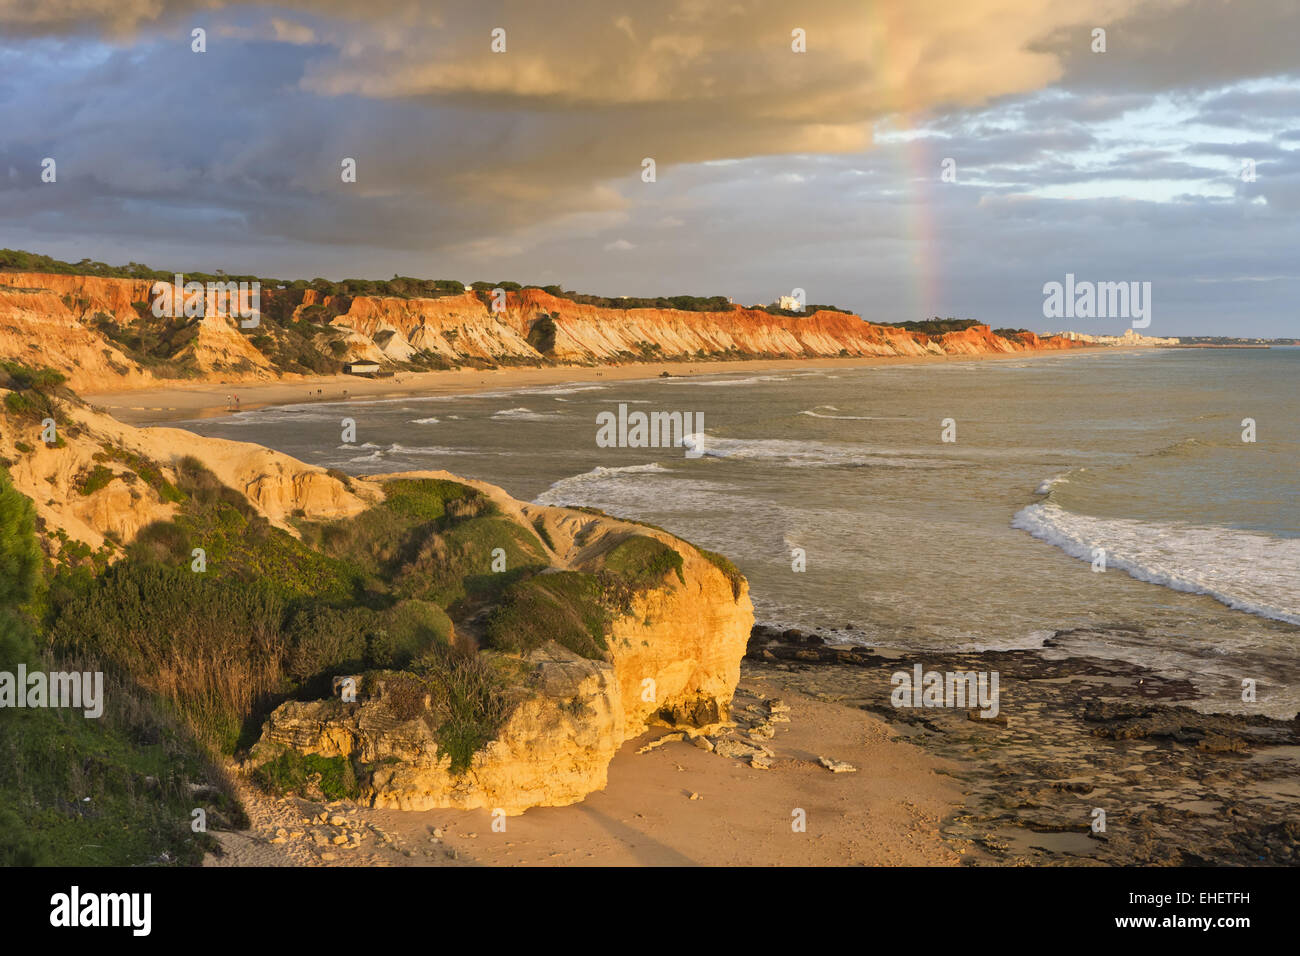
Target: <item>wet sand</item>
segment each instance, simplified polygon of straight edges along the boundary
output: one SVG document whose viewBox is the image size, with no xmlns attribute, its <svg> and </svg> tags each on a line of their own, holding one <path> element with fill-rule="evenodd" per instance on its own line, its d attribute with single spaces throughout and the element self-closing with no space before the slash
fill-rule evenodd
<svg viewBox="0 0 1300 956">
<path fill-rule="evenodd" d="M 82 396 L 127 424 L 139 425 L 223 415 L 235 410 L 230 398 L 238 396 L 238 410 L 311 402 L 453 395 L 580 382 L 603 382 L 653 379 L 665 373 L 674 376 L 741 374 L 821 368 L 836 369 L 891 365 L 911 365 L 970 361 L 1023 360 L 1096 352 L 1097 348 L 1029 352 L 814 359 L 766 359 L 702 362 L 667 362 L 596 366 L 505 367 L 496 369 L 398 373 L 390 378 L 373 379 L 348 375 L 292 377 L 266 382 L 230 382 L 220 381 L 171 382 L 156 388 L 115 390 Z"/>
</svg>

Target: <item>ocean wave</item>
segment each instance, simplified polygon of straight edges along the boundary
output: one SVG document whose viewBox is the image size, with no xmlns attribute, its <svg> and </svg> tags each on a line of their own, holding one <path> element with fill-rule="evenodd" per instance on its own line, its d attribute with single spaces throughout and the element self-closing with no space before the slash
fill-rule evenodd
<svg viewBox="0 0 1300 956">
<path fill-rule="evenodd" d="M 672 474 L 671 470 L 658 463 L 648 463 L 644 464 L 617 467 L 597 466 L 587 472 L 560 480 L 568 482 L 598 480 L 627 476 L 650 474 Z"/>
<path fill-rule="evenodd" d="M 387 450 L 386 454 L 396 456 L 435 456 L 476 454 L 472 450 L 452 448 L 444 446 L 421 446 L 411 447 L 402 445 L 398 443 L 392 443 Z"/>
<path fill-rule="evenodd" d="M 913 456 L 902 452 L 847 445 L 834 445 L 822 442 L 775 439 L 728 439 L 706 435 L 692 434 L 683 437 L 683 444 L 700 457 L 745 461 L 767 461 L 801 466 L 836 467 L 946 468 L 962 464 L 954 461 Z"/>
<path fill-rule="evenodd" d="M 606 390 L 610 386 L 598 384 L 564 384 L 559 385 L 524 388 L 517 390 L 516 394 L 537 395 L 565 395 L 591 391 Z"/>
<path fill-rule="evenodd" d="M 1285 539 L 1255 532 L 1128 519 L 1105 519 L 1072 513 L 1049 500 L 1022 508 L 1013 519 L 1011 525 L 1053 545 L 1073 557 L 1092 562 L 1095 549 L 1104 549 L 1107 567 L 1121 570 L 1137 579 L 1179 591 L 1206 595 L 1234 609 L 1293 624 L 1300 623 L 1300 539 Z"/>
<path fill-rule="evenodd" d="M 766 375 L 756 375 L 738 379 L 717 379 L 698 377 L 686 377 L 676 376 L 663 380 L 665 384 L 684 385 L 692 385 L 712 387 L 722 387 L 759 384 L 760 383 L 789 381 L 792 376 Z"/>
<path fill-rule="evenodd" d="M 536 504 L 557 506 L 568 505 L 595 506 L 633 519 L 660 513 L 666 497 L 670 497 L 677 507 L 716 509 L 719 495 L 729 494 L 734 490 L 715 482 L 677 477 L 673 470 L 658 463 L 645 464 L 617 467 L 598 466 L 586 472 L 558 480 L 533 500 Z"/>
<path fill-rule="evenodd" d="M 244 426 L 255 425 L 260 426 L 287 423 L 293 423 L 339 421 L 338 415 L 334 413 L 322 414 L 318 404 L 295 406 L 282 406 L 238 412 L 222 417 L 185 420 L 186 424 L 190 423 L 221 426 Z"/>
<path fill-rule="evenodd" d="M 1204 450 L 1215 448 L 1213 443 L 1194 438 L 1186 438 L 1170 444 L 1147 454 L 1155 457 L 1186 456 L 1199 453 Z"/>
<path fill-rule="evenodd" d="M 360 445 L 344 445 L 338 447 L 345 451 L 361 451 L 367 449 L 373 449 L 367 454 L 330 459 L 322 463 L 327 466 L 339 466 L 418 459 L 432 457 L 461 456 L 481 453 L 471 450 L 442 446 L 406 446 L 399 443 L 393 443 L 384 448 L 371 443 Z"/>
<path fill-rule="evenodd" d="M 816 410 L 823 408 L 838 411 L 834 406 L 818 406 L 814 409 L 802 411 L 798 414 L 821 419 L 863 421 L 905 421 L 910 420 L 905 418 L 825 414 Z"/>
<path fill-rule="evenodd" d="M 1041 481 L 1035 490 L 1035 494 L 1040 495 L 1049 495 L 1057 485 L 1069 483 L 1068 473 L 1058 475 Z"/>
<path fill-rule="evenodd" d="M 546 413 L 536 412 L 526 407 L 517 407 L 498 411 L 489 416 L 495 420 L 511 420 L 532 421 L 556 419 L 562 417 L 560 413 Z"/>
</svg>

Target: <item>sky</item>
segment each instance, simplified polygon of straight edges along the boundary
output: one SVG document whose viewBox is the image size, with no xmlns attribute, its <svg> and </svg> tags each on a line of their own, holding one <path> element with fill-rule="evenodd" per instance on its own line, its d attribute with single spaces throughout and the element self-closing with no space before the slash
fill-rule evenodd
<svg viewBox="0 0 1300 956">
<path fill-rule="evenodd" d="M 1124 317 L 1062 319 L 1043 315 L 1047 282 L 1151 282 L 1150 335 L 1300 336 L 1300 0 L 804 0 L 461 0 L 289 0 L 275 5 L 196 0 L 0 0 L 0 244 L 69 259 L 286 278 L 442 278 L 533 283 L 610 296 L 723 295 L 754 305 L 803 289 L 807 302 L 836 304 L 880 323 L 950 315 L 1007 327 L 1120 334 L 1132 324 Z M 356 182 L 344 182 L 343 160 L 355 160 Z M 44 160 L 54 159 L 54 182 L 41 180 Z"/>
</svg>

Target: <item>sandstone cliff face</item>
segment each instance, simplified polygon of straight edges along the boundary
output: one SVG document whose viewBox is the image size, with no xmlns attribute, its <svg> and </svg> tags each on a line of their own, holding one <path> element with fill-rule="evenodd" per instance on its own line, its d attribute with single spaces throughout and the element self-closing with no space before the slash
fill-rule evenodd
<svg viewBox="0 0 1300 956">
<path fill-rule="evenodd" d="M 270 360 L 250 342 L 248 335 L 241 332 L 235 321 L 223 315 L 207 315 L 197 322 L 197 336 L 174 357 L 182 363 L 191 358 L 194 365 L 209 376 L 218 376 L 230 369 L 240 369 L 239 378 L 243 380 L 266 380 L 278 377 Z"/>
<path fill-rule="evenodd" d="M 474 293 L 435 299 L 406 299 L 391 297 L 356 297 L 351 299 L 346 312 L 333 319 L 331 325 L 353 331 L 364 341 L 373 341 L 380 333 L 393 332 L 400 336 L 400 342 L 451 359 L 542 358 L 541 354 L 530 345 L 514 326 L 498 320 Z M 321 296 L 313 290 L 306 290 L 302 304 L 294 314 L 301 315 L 305 309 L 318 304 L 335 309 L 339 304 L 334 296 Z"/>
<path fill-rule="evenodd" d="M 101 315 L 128 329 L 139 323 L 136 303 L 153 303 L 151 281 L 77 276 L 0 272 L 0 356 L 64 372 L 72 389 L 83 392 L 157 385 L 159 377 L 136 361 L 94 327 L 93 321 Z M 238 328 L 238 320 L 213 311 L 195 321 L 195 336 L 168 359 L 174 363 L 190 367 L 202 378 L 233 378 L 240 381 L 277 378 L 271 362 L 250 341 L 250 334 Z"/>
<path fill-rule="evenodd" d="M 175 477 L 174 462 L 187 454 L 200 459 L 225 485 L 240 491 L 274 525 L 289 530 L 288 518 L 294 511 L 325 520 L 357 514 L 382 493 L 364 480 L 353 482 L 352 490 L 324 470 L 254 444 L 202 437 L 176 428 L 134 428 L 84 406 L 67 403 L 62 407 L 67 420 L 56 429 L 62 445 L 47 445 L 42 439 L 40 422 L 7 413 L 2 402 L 6 391 L 0 389 L 0 456 L 7 460 L 14 487 L 32 499 L 38 516 L 45 521 L 48 536 L 58 531 L 98 551 L 109 535 L 120 544 L 130 543 L 145 525 L 171 517 L 177 509 L 154 485 L 140 477 L 141 462 L 157 466 L 160 477 L 171 482 Z M 113 473 L 113 479 L 84 495 L 86 479 L 98 467 Z"/>
<path fill-rule="evenodd" d="M 60 293 L 50 289 L 0 283 L 0 356 L 33 365 L 49 366 L 67 375 L 77 389 L 143 387 L 153 383 L 153 376 L 129 358 L 118 348 L 82 322 L 83 310 L 65 302 Z M 15 275 L 0 273 L 0 279 L 14 280 Z M 26 277 L 34 281 L 40 277 Z"/>
<path fill-rule="evenodd" d="M 0 272 L 0 285 L 19 290 L 23 289 L 44 291 L 61 300 L 65 297 L 70 301 L 69 309 L 79 316 L 90 315 L 102 311 L 120 321 L 131 321 L 136 315 L 133 302 L 150 302 L 151 281 L 40 273 L 18 273 Z"/>
<path fill-rule="evenodd" d="M 851 314 L 823 311 L 799 317 L 776 316 L 759 309 L 735 309 L 725 312 L 692 312 L 664 309 L 613 309 L 581 304 L 535 289 L 507 293 L 504 312 L 494 313 L 474 293 L 433 299 L 354 297 L 332 324 L 372 337 L 380 331 L 395 330 L 411 343 L 449 358 L 493 358 L 544 359 L 579 364 L 624 361 L 652 356 L 678 359 L 722 353 L 743 357 L 808 357 L 942 354 L 942 346 L 905 330 L 872 325 Z M 344 302 L 308 290 L 301 309 L 314 305 L 341 307 Z M 545 343 L 538 333 L 540 322 L 551 325 Z"/>
<path fill-rule="evenodd" d="M 1019 343 L 993 334 L 988 325 L 977 325 L 964 330 L 946 333 L 934 338 L 945 354 L 969 354 L 1006 353 L 1024 350 L 1024 346 Z"/>
<path fill-rule="evenodd" d="M 316 292 L 263 289 L 262 311 L 272 310 L 279 297 L 301 295 L 301 301 L 285 314 L 327 324 L 337 331 L 342 352 L 335 353 L 323 337 L 312 345 L 330 358 L 400 365 L 422 352 L 454 365 L 467 362 L 550 362 L 587 365 L 656 359 L 681 360 L 701 357 L 770 358 L 968 354 L 1077 347 L 1083 344 L 1061 336 L 1040 338 L 1031 332 L 1002 338 L 983 325 L 937 337 L 864 322 L 856 315 L 825 311 L 799 316 L 772 315 L 760 309 L 735 308 L 724 312 L 691 312 L 666 309 L 616 309 L 585 305 L 532 288 L 506 294 L 505 311 L 496 314 L 473 292 L 439 298 L 333 297 Z M 127 329 L 139 321 L 132 303 L 151 301 L 148 281 L 40 274 L 0 273 L 0 354 L 37 361 L 66 373 L 73 389 L 88 391 L 154 385 L 158 377 L 128 357 L 89 323 L 100 312 Z M 227 316 L 212 314 L 199 321 L 196 336 L 170 360 L 188 367 L 201 378 L 231 381 L 263 380 L 285 374 L 249 338 L 273 329 L 243 330 Z"/>
</svg>

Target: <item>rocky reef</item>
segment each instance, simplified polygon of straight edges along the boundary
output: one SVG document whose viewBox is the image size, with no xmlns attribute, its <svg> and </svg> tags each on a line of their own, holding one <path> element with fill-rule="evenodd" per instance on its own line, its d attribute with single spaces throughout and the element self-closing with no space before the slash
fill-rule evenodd
<svg viewBox="0 0 1300 956">
<path fill-rule="evenodd" d="M 944 834 L 968 862 L 1022 865 L 1293 865 L 1300 856 L 1300 832 L 1293 815 L 1300 744 L 1300 717 L 1280 721 L 1260 715 L 1202 712 L 1193 686 L 1126 662 L 1087 657 L 1062 657 L 1052 651 L 1064 632 L 1046 640 L 1044 649 L 973 652 L 918 652 L 853 643 L 851 630 L 821 634 L 756 626 L 745 663 L 746 675 L 763 674 L 781 688 L 866 711 L 885 719 L 909 741 L 962 766 L 957 775 L 966 791 L 966 808 L 945 822 Z M 993 720 L 968 707 L 895 708 L 891 703 L 892 674 L 909 670 L 917 659 L 936 672 L 999 672 L 1000 710 Z M 1098 635 L 1138 626 L 1118 622 L 1096 628 Z"/>
</svg>

